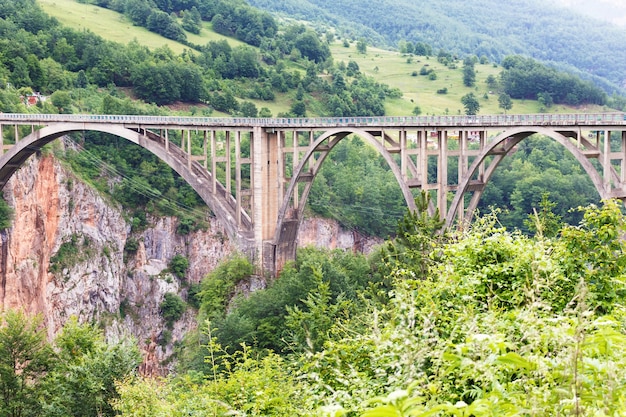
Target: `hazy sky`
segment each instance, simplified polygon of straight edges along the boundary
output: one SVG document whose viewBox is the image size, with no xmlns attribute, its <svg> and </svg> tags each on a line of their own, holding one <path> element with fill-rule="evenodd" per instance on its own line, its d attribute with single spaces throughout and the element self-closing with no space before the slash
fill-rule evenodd
<svg viewBox="0 0 626 417">
<path fill-rule="evenodd" d="M 626 0 L 553 0 L 556 4 L 560 4 L 568 7 L 580 13 L 596 18 L 614 23 L 621 26 L 626 27 Z"/>
</svg>

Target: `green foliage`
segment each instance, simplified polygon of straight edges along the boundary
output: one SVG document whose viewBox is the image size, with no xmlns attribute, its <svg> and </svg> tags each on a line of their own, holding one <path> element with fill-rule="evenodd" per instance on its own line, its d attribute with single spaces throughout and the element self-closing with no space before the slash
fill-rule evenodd
<svg viewBox="0 0 626 417">
<path fill-rule="evenodd" d="M 519 54 L 547 61 L 550 65 L 582 75 L 586 79 L 592 78 L 595 82 L 609 90 L 623 90 L 620 86 L 622 79 L 620 63 L 626 61 L 626 49 L 618 41 L 623 35 L 621 28 L 609 25 L 598 25 L 596 20 L 585 18 L 563 7 L 546 8 L 540 0 L 529 0 L 522 3 L 505 3 L 495 0 L 479 0 L 472 2 L 459 0 L 431 1 L 426 4 L 414 2 L 410 0 L 382 1 L 375 4 L 356 1 L 315 3 L 292 0 L 277 2 L 266 0 L 254 0 L 253 4 L 266 10 L 278 11 L 291 16 L 302 16 L 321 25 L 334 22 L 339 33 L 352 39 L 364 37 L 370 45 L 397 48 L 403 41 L 412 40 L 415 55 L 434 56 L 433 51 L 445 50 L 461 56 L 470 55 L 480 56 L 483 60 L 499 63 L 508 55 Z M 562 45 L 576 45 L 575 50 L 567 50 Z M 588 56 L 595 56 L 596 60 L 589 60 Z"/>
<path fill-rule="evenodd" d="M 114 383 L 135 371 L 141 360 L 138 348 L 126 340 L 113 345 L 106 345 L 101 330 L 91 325 L 81 325 L 72 317 L 55 340 L 59 362 L 47 377 L 46 383 L 51 395 L 47 406 L 49 415 L 78 415 L 87 417 L 110 416 L 116 415 L 110 402 L 119 396 Z"/>
<path fill-rule="evenodd" d="M 46 373 L 53 365 L 53 353 L 46 341 L 45 333 L 41 328 L 41 317 L 30 320 L 21 312 L 9 311 L 2 316 L 2 324 L 0 331 L 0 415 L 9 417 L 26 415 L 33 416 L 43 415 L 38 398 L 42 389 L 42 381 Z"/>
<path fill-rule="evenodd" d="M 171 328 L 175 322 L 179 320 L 182 316 L 185 310 L 185 304 L 183 300 L 176 294 L 168 292 L 164 294 L 164 298 L 159 306 L 161 315 L 165 321 L 168 328 Z"/>
<path fill-rule="evenodd" d="M 445 240 L 445 233 L 443 229 L 446 220 L 442 219 L 437 208 L 432 216 L 427 212 L 431 203 L 430 194 L 424 190 L 415 200 L 417 211 L 407 210 L 404 216 L 398 223 L 398 227 L 395 239 L 388 242 L 387 247 L 382 251 L 389 268 L 393 268 L 399 265 L 405 266 L 411 265 L 417 267 L 412 270 L 416 278 L 424 278 L 428 276 L 431 267 L 435 265 L 436 261 L 433 255 L 440 243 Z"/>
<path fill-rule="evenodd" d="M 367 145 L 359 138 L 346 138 L 336 146 L 327 158 L 313 184 L 308 203 L 314 212 L 325 217 L 334 218 L 347 228 L 356 229 L 365 234 L 384 237 L 391 235 L 395 232 L 397 221 L 404 213 L 406 204 L 396 180 L 384 161 L 373 148 Z"/>
<path fill-rule="evenodd" d="M 365 54 L 367 51 L 367 43 L 365 39 L 362 38 L 357 41 L 357 51 L 362 54 Z"/>
<path fill-rule="evenodd" d="M 170 271 L 180 279 L 183 280 L 187 271 L 189 267 L 189 260 L 185 257 L 179 254 L 177 254 L 171 259 L 168 265 L 169 272 Z"/>
<path fill-rule="evenodd" d="M 540 94 L 544 97 L 548 94 L 555 103 L 563 103 L 571 105 L 589 104 L 605 104 L 607 99 L 605 92 L 588 81 L 583 81 L 572 75 L 552 69 L 532 59 L 516 56 L 507 56 L 502 63 L 504 70 L 501 74 L 501 84 L 504 91 L 513 98 L 523 98 L 538 99 Z"/>
<path fill-rule="evenodd" d="M 80 177 L 103 193 L 111 194 L 114 199 L 125 207 L 132 210 L 133 215 L 131 222 L 133 231 L 140 230 L 148 225 L 146 214 L 167 215 L 178 215 L 182 218 L 176 230 L 183 235 L 203 227 L 205 211 L 195 209 L 204 203 L 188 184 L 155 155 L 140 147 L 117 137 L 86 131 L 82 152 L 67 151 L 63 157 Z M 128 106 L 126 102 L 114 98 L 106 99 L 111 110 L 129 111 L 129 113 L 142 113 L 143 109 L 139 107 Z M 116 179 L 112 191 L 109 183 L 110 176 Z"/>
<path fill-rule="evenodd" d="M 480 109 L 480 104 L 476 96 L 472 93 L 468 93 L 461 98 L 461 102 L 464 106 L 466 115 L 477 115 Z"/>
<path fill-rule="evenodd" d="M 474 60 L 468 57 L 464 60 L 463 69 L 463 82 L 464 86 L 469 87 L 474 87 L 476 80 L 475 64 Z"/>
<path fill-rule="evenodd" d="M 251 346 L 278 352 L 286 352 L 292 350 L 306 350 L 322 346 L 328 333 L 328 317 L 322 317 L 322 312 L 333 312 L 332 321 L 345 317 L 359 298 L 359 294 L 371 285 L 375 285 L 377 278 L 369 275 L 370 270 L 364 257 L 357 257 L 338 251 L 331 252 L 312 249 L 304 249 L 299 252 L 296 264 L 285 268 L 278 279 L 271 284 L 266 290 L 253 293 L 248 298 L 237 300 L 236 307 L 225 316 L 212 322 L 215 327 L 215 336 L 223 346 L 227 346 L 232 349 L 244 343 Z M 324 295 L 313 294 L 321 290 Z M 329 285 L 330 294 L 324 288 Z M 305 327 L 298 328 L 296 322 Z"/>
<path fill-rule="evenodd" d="M 550 240 L 539 236 L 532 239 L 504 231 L 490 215 L 441 248 L 441 266 L 424 279 L 412 279 L 411 263 L 399 266 L 393 274 L 398 277 L 387 312 L 389 317 L 382 326 L 376 315 L 372 316 L 369 333 L 358 333 L 326 344 L 323 352 L 307 359 L 304 366 L 313 397 L 319 394 L 341 409 L 369 415 L 424 415 L 438 411 L 456 415 L 510 415 L 531 409 L 542 415 L 582 414 L 581 410 L 618 410 L 626 399 L 626 391 L 614 384 L 622 377 L 608 371 L 624 361 L 622 348 L 613 344 L 626 340 L 626 330 L 618 318 L 624 314 L 623 304 L 625 284 L 620 241 L 615 239 L 624 221 L 615 202 L 608 201 L 603 208 L 587 207 L 581 229 L 572 227 L 568 233 L 581 230 L 590 243 L 575 252 L 569 252 L 571 239 L 585 239 L 578 235 Z M 599 284 L 603 274 L 613 276 L 613 289 Z M 613 316 L 603 316 L 610 302 Z M 603 257 L 613 253 L 612 262 Z M 581 263 L 591 264 L 590 268 L 582 267 Z"/>
<path fill-rule="evenodd" d="M 206 277 L 201 281 L 201 289 L 199 294 L 201 301 L 201 310 L 205 317 L 212 318 L 221 316 L 225 314 L 227 303 L 233 295 L 236 285 L 242 281 L 248 279 L 253 273 L 253 266 L 247 258 L 241 255 L 237 255 L 222 262 Z"/>
<path fill-rule="evenodd" d="M 285 322 L 286 327 L 289 331 L 287 338 L 292 348 L 297 351 L 303 350 L 313 352 L 321 350 L 324 344 L 331 336 L 331 331 L 338 317 L 344 317 L 350 309 L 350 301 L 340 295 L 333 303 L 330 283 L 323 280 L 323 275 L 320 269 L 313 267 L 312 272 L 316 287 L 306 295 L 306 299 L 302 299 L 303 307 L 286 305 L 287 314 Z"/>
<path fill-rule="evenodd" d="M 419 278 L 412 272 L 420 269 L 421 257 L 408 257 L 396 263 L 390 272 L 391 286 L 384 303 L 373 303 L 376 292 L 365 288 L 369 267 L 353 255 L 307 250 L 300 252 L 297 265 L 288 268 L 267 290 L 255 292 L 246 300 L 240 300 L 224 319 L 204 325 L 205 375 L 193 372 L 158 385 L 146 380 L 127 380 L 117 386 L 121 396 L 114 407 L 124 415 L 181 415 L 203 409 L 215 414 L 348 416 L 410 416 L 433 415 L 466 416 L 522 415 L 531 410 L 537 415 L 620 415 L 626 403 L 626 342 L 625 311 L 626 275 L 623 236 L 625 221 L 617 201 L 608 201 L 601 207 L 583 208 L 583 220 L 578 227 L 566 226 L 554 238 L 537 233 L 533 238 L 505 231 L 493 213 L 445 240 L 431 242 L 439 262 Z M 259 356 L 244 343 L 236 352 L 221 345 L 233 332 L 247 337 L 259 347 L 274 347 L 281 336 L 289 343 L 284 356 L 269 353 Z M 406 224 L 418 224 L 420 216 L 406 219 Z M 412 241 L 409 230 L 420 229 L 406 227 L 405 239 Z M 245 322 L 250 335 L 241 331 Z M 427 207 L 426 196 L 418 204 Z"/>
<path fill-rule="evenodd" d="M 113 381 L 123 378 L 135 370 L 140 361 L 139 351 L 135 346 L 125 341 L 112 345 L 105 344 L 101 331 L 90 325 L 78 325 L 76 319 L 70 319 L 51 345 L 47 341 L 40 317 L 30 318 L 19 312 L 9 310 L 4 314 L 0 335 L 0 385 L 2 393 L 0 397 L 0 415 L 9 417 L 26 416 L 59 416 L 78 415 L 88 417 L 116 415 L 110 405 L 110 401 L 118 396 Z"/>
<path fill-rule="evenodd" d="M 531 233 L 535 233 L 550 238 L 556 236 L 564 225 L 560 215 L 553 213 L 557 204 L 549 200 L 549 193 L 542 193 L 542 199 L 539 205 L 540 210 L 538 213 L 535 209 L 533 215 L 529 215 L 529 217 L 525 223 Z"/>
<path fill-rule="evenodd" d="M 139 248 L 139 240 L 133 237 L 129 237 L 126 242 L 124 246 L 124 251 L 132 254 L 136 253 Z"/>
<path fill-rule="evenodd" d="M 201 20 L 202 22 L 201 16 L 197 8 L 194 6 L 189 10 L 183 11 L 182 28 L 194 34 L 199 34 L 201 30 Z"/>
<path fill-rule="evenodd" d="M 56 275 L 60 274 L 78 264 L 93 255 L 93 250 L 90 245 L 90 240 L 88 236 L 76 234 L 72 234 L 64 240 L 57 251 L 50 259 L 49 272 L 50 272 Z"/>
<path fill-rule="evenodd" d="M 0 199 L 0 230 L 4 230 L 11 227 L 12 221 L 14 217 L 14 211 L 8 204 L 2 196 Z"/>
<path fill-rule="evenodd" d="M 623 279 L 626 271 L 626 255 L 624 243 L 622 237 L 626 228 L 626 224 L 618 201 L 614 200 L 604 201 L 602 207 L 592 206 L 578 209 L 585 213 L 579 227 L 567 226 L 562 229 L 561 233 L 563 245 L 555 251 L 562 256 L 569 255 L 567 263 L 563 262 L 564 273 L 572 282 L 584 281 L 588 289 L 588 297 L 585 301 L 589 307 L 600 313 L 611 313 L 614 308 L 626 295 Z"/>
<path fill-rule="evenodd" d="M 198 220 L 191 217 L 179 216 L 179 222 L 176 228 L 176 233 L 182 235 L 186 235 L 200 229 L 204 226 Z"/>
<path fill-rule="evenodd" d="M 181 376 L 168 383 L 146 378 L 135 378 L 122 381 L 117 385 L 122 397 L 114 402 L 114 407 L 123 416 L 150 417 L 155 416 L 182 417 L 186 415 L 221 415 L 272 416 L 278 417 L 311 415 L 304 405 L 303 386 L 289 369 L 286 360 L 275 354 L 258 356 L 245 349 L 234 355 L 229 355 L 210 337 L 208 345 L 211 353 L 206 359 L 214 370 L 209 378 L 204 379 L 193 373 Z M 222 371 L 218 372 L 213 358 L 219 356 Z"/>
<path fill-rule="evenodd" d="M 513 105 L 511 98 L 508 94 L 504 93 L 503 93 L 499 95 L 498 99 L 499 107 L 503 109 L 505 112 L 511 109 Z"/>
</svg>

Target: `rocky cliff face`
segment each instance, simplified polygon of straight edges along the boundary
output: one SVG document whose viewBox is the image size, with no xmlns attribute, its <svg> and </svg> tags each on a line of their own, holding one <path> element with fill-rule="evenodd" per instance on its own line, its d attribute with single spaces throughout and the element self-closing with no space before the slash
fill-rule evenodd
<svg viewBox="0 0 626 417">
<path fill-rule="evenodd" d="M 154 219 L 151 227 L 132 237 L 139 242 L 138 250 L 130 255 L 123 252 L 130 233 L 130 227 L 120 210 L 69 172 L 52 156 L 32 157 L 13 177 L 4 189 L 5 198 L 15 210 L 13 226 L 1 234 L 0 251 L 0 304 L 5 308 L 20 308 L 29 313 L 42 314 L 51 337 L 61 328 L 69 317 L 76 316 L 82 322 L 103 323 L 108 338 L 114 340 L 130 335 L 138 341 L 147 359 L 143 367 L 146 373 L 160 372 L 159 365 L 172 353 L 172 342 L 181 339 L 185 331 L 194 325 L 193 313 L 189 310 L 172 328 L 168 337 L 169 343 L 162 343 L 164 324 L 159 313 L 159 306 L 166 292 L 185 294 L 181 282 L 167 271 L 168 262 L 176 254 L 182 255 L 190 261 L 187 279 L 190 283 L 197 283 L 234 249 L 224 240 L 224 232 L 216 221 L 209 219 L 208 229 L 181 236 L 176 233 L 177 220 L 173 218 Z"/>
<path fill-rule="evenodd" d="M 173 218 L 150 219 L 152 226 L 132 236 L 139 244 L 135 253 L 125 253 L 124 248 L 131 234 L 130 227 L 121 210 L 65 169 L 52 155 L 42 155 L 32 158 L 17 172 L 4 189 L 5 198 L 16 211 L 12 227 L 0 234 L 0 305 L 5 308 L 15 308 L 42 315 L 51 338 L 61 328 L 69 317 L 75 316 L 82 322 L 95 322 L 104 326 L 107 338 L 114 340 L 129 336 L 136 339 L 144 353 L 143 371 L 146 375 L 165 372 L 161 365 L 172 353 L 173 342 L 181 340 L 185 332 L 196 324 L 191 309 L 168 330 L 159 314 L 159 306 L 167 292 L 186 295 L 186 287 L 166 269 L 174 255 L 182 255 L 190 261 L 186 279 L 188 283 L 197 283 L 234 249 L 225 237 L 226 233 L 216 220 L 209 217 L 207 229 L 182 236 L 176 233 L 177 220 Z M 300 237 L 300 246 L 314 244 L 329 248 L 352 248 L 356 250 L 367 250 L 372 242 L 351 232 L 342 232 L 335 222 L 321 219 L 305 220 Z"/>
</svg>

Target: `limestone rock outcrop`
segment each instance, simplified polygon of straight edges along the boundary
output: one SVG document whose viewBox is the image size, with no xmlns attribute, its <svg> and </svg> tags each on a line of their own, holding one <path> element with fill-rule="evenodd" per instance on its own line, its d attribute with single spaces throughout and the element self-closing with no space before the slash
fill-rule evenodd
<svg viewBox="0 0 626 417">
<path fill-rule="evenodd" d="M 179 221 L 173 217 L 150 219 L 148 228 L 139 232 L 131 232 L 131 227 L 121 208 L 78 178 L 50 153 L 31 157 L 11 179 L 3 190 L 5 198 L 15 211 L 12 227 L 0 233 L 0 308 L 23 309 L 26 313 L 42 315 L 51 339 L 71 316 L 76 316 L 80 322 L 96 323 L 102 326 L 109 341 L 132 336 L 145 354 L 141 370 L 144 374 L 162 374 L 168 372 L 161 364 L 170 362 L 174 343 L 182 339 L 186 331 L 196 326 L 194 310 L 190 309 L 170 328 L 166 327 L 159 310 L 166 293 L 175 293 L 185 299 L 189 284 L 197 283 L 221 261 L 235 250 L 226 237 L 226 233 L 217 220 L 207 216 L 207 228 L 183 236 L 175 232 Z M 375 242 L 351 231 L 343 231 L 335 221 L 314 218 L 304 220 L 299 239 L 299 246 L 317 245 L 321 247 L 368 251 Z M 190 260 L 184 283 L 168 271 L 168 264 L 176 254 Z M 252 291 L 264 285 L 262 280 L 241 291 Z M 137 243 L 132 251 L 125 250 L 130 239 Z"/>
<path fill-rule="evenodd" d="M 16 210 L 12 227 L 0 234 L 0 304 L 5 308 L 22 309 L 31 314 L 42 314 L 51 338 L 62 327 L 69 317 L 76 316 L 80 322 L 91 322 L 103 325 L 107 338 L 114 340 L 129 336 L 135 338 L 145 353 L 147 360 L 143 367 L 147 372 L 163 372 L 159 365 L 171 355 L 173 342 L 181 339 L 187 329 L 196 325 L 190 309 L 168 332 L 167 338 L 163 337 L 164 323 L 158 310 L 165 293 L 170 292 L 185 296 L 185 288 L 178 279 L 168 272 L 168 262 L 177 254 L 189 259 L 186 283 L 198 283 L 221 260 L 234 250 L 228 241 L 224 239 L 225 233 L 215 219 L 207 218 L 208 228 L 182 236 L 176 233 L 177 218 L 151 219 L 151 226 L 140 232 L 131 234 L 131 229 L 120 208 L 78 179 L 51 155 L 33 157 L 12 178 L 4 189 L 5 200 Z M 130 254 L 123 249 L 131 236 L 139 243 L 136 252 Z"/>
</svg>

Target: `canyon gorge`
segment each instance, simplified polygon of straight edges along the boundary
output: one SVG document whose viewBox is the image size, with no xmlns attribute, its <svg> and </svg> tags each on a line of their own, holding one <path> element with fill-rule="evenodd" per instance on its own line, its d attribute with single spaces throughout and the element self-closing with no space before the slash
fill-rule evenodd
<svg viewBox="0 0 626 417">
<path fill-rule="evenodd" d="M 219 222 L 207 211 L 206 228 L 183 235 L 177 233 L 178 218 L 174 217 L 149 218 L 149 226 L 139 231 L 131 231 L 131 224 L 123 209 L 80 179 L 51 151 L 45 151 L 28 159 L 3 189 L 5 199 L 14 210 L 12 226 L 0 233 L 0 304 L 3 309 L 21 309 L 29 314 L 41 314 L 50 339 L 56 334 L 70 317 L 75 316 L 81 322 L 93 323 L 103 328 L 106 339 L 114 342 L 127 337 L 136 340 L 145 358 L 140 370 L 145 374 L 163 374 L 168 371 L 176 342 L 181 341 L 187 330 L 196 327 L 195 310 L 188 306 L 180 319 L 168 330 L 159 310 L 166 293 L 176 293 L 185 301 L 190 284 L 198 283 L 223 260 L 236 251 Z M 299 237 L 299 246 L 314 245 L 330 249 L 337 248 L 367 252 L 381 241 L 362 236 L 354 231 L 343 230 L 336 221 L 309 217 L 303 223 Z M 190 262 L 183 282 L 168 270 L 168 263 L 178 254 Z M 267 285 L 266 278 L 258 276 L 253 282 L 253 289 Z M 138 244 L 132 251 L 126 250 L 130 238 Z"/>
</svg>

